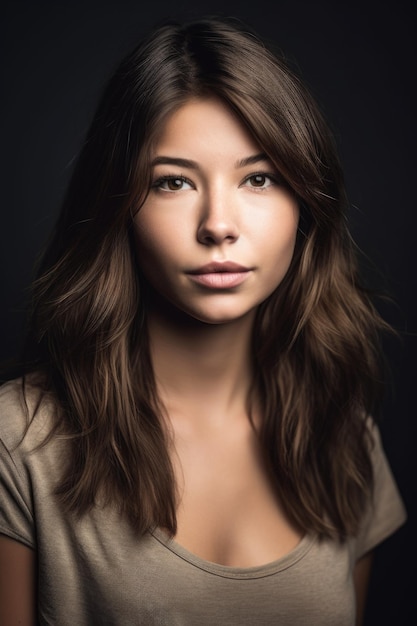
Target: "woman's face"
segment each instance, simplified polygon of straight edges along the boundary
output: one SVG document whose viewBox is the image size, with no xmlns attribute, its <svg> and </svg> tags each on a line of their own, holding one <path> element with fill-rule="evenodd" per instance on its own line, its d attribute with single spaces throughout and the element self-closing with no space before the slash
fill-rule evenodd
<svg viewBox="0 0 417 626">
<path fill-rule="evenodd" d="M 189 100 L 169 117 L 154 147 L 152 158 L 153 167 L 152 184 L 148 197 L 135 218 L 135 226 L 138 260 L 144 275 L 156 291 L 178 309 L 203 322 L 216 324 L 229 322 L 254 312 L 257 306 L 271 294 L 282 280 L 291 262 L 295 244 L 299 213 L 297 203 L 291 193 L 280 184 L 280 178 L 270 161 L 236 115 L 217 98 Z"/>
</svg>

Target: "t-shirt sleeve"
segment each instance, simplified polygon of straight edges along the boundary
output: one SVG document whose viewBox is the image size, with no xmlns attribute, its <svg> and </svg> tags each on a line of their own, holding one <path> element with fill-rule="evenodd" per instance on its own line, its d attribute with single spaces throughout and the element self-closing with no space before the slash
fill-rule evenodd
<svg viewBox="0 0 417 626">
<path fill-rule="evenodd" d="M 359 534 L 355 542 L 355 555 L 357 560 L 387 538 L 405 523 L 407 517 L 405 508 L 397 486 L 383 449 L 380 433 L 376 425 L 372 426 L 373 447 L 371 453 L 374 476 L 374 490 L 372 500 L 364 517 Z"/>
<path fill-rule="evenodd" d="M 32 548 L 35 546 L 34 520 L 32 509 L 32 495 L 30 474 L 24 463 L 24 447 L 16 446 L 19 440 L 18 433 L 23 422 L 21 407 L 17 401 L 11 401 L 11 392 L 5 393 L 2 388 L 0 395 L 0 532 Z M 17 400 L 14 394 L 13 400 Z"/>
</svg>

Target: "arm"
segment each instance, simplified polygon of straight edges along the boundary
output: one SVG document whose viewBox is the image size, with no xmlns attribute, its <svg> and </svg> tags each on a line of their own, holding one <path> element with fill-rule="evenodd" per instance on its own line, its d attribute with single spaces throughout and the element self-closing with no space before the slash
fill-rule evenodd
<svg viewBox="0 0 417 626">
<path fill-rule="evenodd" d="M 364 617 L 366 603 L 366 599 L 372 564 L 373 558 L 373 552 L 368 552 L 356 562 L 354 569 L 353 576 L 356 598 L 356 626 L 362 626 Z"/>
<path fill-rule="evenodd" d="M 0 625 L 5 626 L 35 626 L 36 622 L 36 556 L 33 550 L 14 540 L 0 533 Z"/>
</svg>

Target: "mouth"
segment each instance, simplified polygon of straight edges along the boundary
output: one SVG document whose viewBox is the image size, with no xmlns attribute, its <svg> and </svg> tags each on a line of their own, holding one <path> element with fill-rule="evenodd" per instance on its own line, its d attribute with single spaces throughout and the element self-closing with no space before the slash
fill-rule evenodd
<svg viewBox="0 0 417 626">
<path fill-rule="evenodd" d="M 193 282 L 208 288 L 215 289 L 227 289 L 238 286 L 245 281 L 251 271 L 251 269 L 229 261 L 223 262 L 211 262 L 195 270 L 191 270 L 188 274 Z"/>
</svg>

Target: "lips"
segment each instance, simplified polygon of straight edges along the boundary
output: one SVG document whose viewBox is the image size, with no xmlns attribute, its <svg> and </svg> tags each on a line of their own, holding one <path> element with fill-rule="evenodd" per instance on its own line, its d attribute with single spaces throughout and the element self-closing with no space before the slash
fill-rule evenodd
<svg viewBox="0 0 417 626">
<path fill-rule="evenodd" d="M 251 269 L 230 261 L 224 262 L 211 262 L 195 270 L 192 270 L 188 273 L 192 281 L 197 283 L 202 286 L 213 289 L 228 289 L 239 285 L 247 279 Z"/>
<path fill-rule="evenodd" d="M 195 270 L 191 270 L 188 274 L 197 275 L 201 274 L 222 273 L 235 273 L 246 272 L 250 271 L 249 268 L 245 267 L 233 262 L 229 261 L 223 262 L 212 262 L 205 265 Z"/>
</svg>

